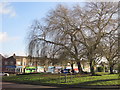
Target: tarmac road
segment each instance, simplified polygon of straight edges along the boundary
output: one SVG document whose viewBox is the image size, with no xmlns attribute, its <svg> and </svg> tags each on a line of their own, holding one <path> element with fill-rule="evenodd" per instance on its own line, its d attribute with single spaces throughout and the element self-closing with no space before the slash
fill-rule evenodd
<svg viewBox="0 0 120 90">
<path fill-rule="evenodd" d="M 0 83 L 2 84 L 2 90 L 11 89 L 12 90 L 13 87 L 13 89 L 16 88 L 16 90 L 21 88 L 21 90 L 22 90 L 22 88 L 24 89 L 27 88 L 25 89 L 29 88 L 27 89 L 33 88 L 31 89 L 36 88 L 59 88 L 57 87 L 47 86 L 33 85 L 23 84 L 19 84 L 8 82 L 4 82 Z M 1 88 L 1 87 L 0 86 L 0 88 Z"/>
<path fill-rule="evenodd" d="M 0 82 L 0 90 L 34 90 L 38 89 L 36 90 L 44 89 L 48 89 L 48 90 L 52 89 L 57 90 L 55 89 L 60 90 L 101 90 L 101 88 L 104 90 L 120 90 L 120 88 L 113 87 L 109 87 L 108 89 L 108 86 L 104 87 L 104 88 L 99 86 L 95 87 L 90 86 L 92 87 L 89 86 L 87 87 L 82 86 L 77 88 L 78 87 L 74 88 L 73 87 L 69 88 L 63 88 L 57 87 L 47 86 L 35 85 L 23 84 L 19 84 L 8 82 Z"/>
</svg>

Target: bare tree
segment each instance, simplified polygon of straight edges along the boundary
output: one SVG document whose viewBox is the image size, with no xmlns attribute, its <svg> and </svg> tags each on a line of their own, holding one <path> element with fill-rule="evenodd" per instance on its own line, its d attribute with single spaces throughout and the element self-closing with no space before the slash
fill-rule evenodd
<svg viewBox="0 0 120 90">
<path fill-rule="evenodd" d="M 30 49 L 30 52 L 35 53 L 39 52 L 38 55 L 39 53 L 44 51 L 42 50 L 45 46 L 44 52 L 45 51 L 43 55 L 48 55 L 49 57 L 49 54 L 47 54 L 48 49 L 47 48 L 52 45 L 53 45 L 57 46 L 59 52 L 60 50 L 59 49 L 61 49 L 68 52 L 70 57 L 74 59 L 77 62 L 79 71 L 81 74 L 83 71 L 81 65 L 81 60 L 85 54 L 90 63 L 90 69 L 93 76 L 95 74 L 94 69 L 95 61 L 98 57 L 98 49 L 102 39 L 107 34 L 109 34 L 115 29 L 113 24 L 115 19 L 114 18 L 116 14 L 117 10 L 117 6 L 116 3 L 98 2 L 100 3 L 89 3 L 87 4 L 87 8 L 82 8 L 78 5 L 73 6 L 73 8 L 68 8 L 67 6 L 59 5 L 58 5 L 56 9 L 50 11 L 46 17 L 45 20 L 45 24 L 41 26 L 39 21 L 35 22 L 36 23 L 32 25 L 32 33 L 29 45 Z M 44 42 L 44 46 L 43 44 Z"/>
<path fill-rule="evenodd" d="M 111 3 L 103 2 L 100 2 L 96 3 L 91 3 L 87 4 L 88 8 L 86 8 L 85 15 L 83 15 L 85 20 L 84 25 L 85 28 L 81 31 L 80 31 L 82 35 L 82 42 L 80 38 L 80 43 L 81 43 L 85 46 L 87 50 L 86 51 L 88 60 L 90 61 L 90 69 L 93 76 L 95 74 L 94 69 L 95 60 L 96 54 L 99 55 L 96 52 L 99 47 L 99 45 L 101 42 L 101 41 L 105 35 L 109 34 L 113 31 L 117 29 L 114 25 L 114 21 L 116 20 L 115 16 L 116 18 L 118 8 L 117 7 L 117 3 Z"/>
<path fill-rule="evenodd" d="M 112 34 L 106 35 L 108 36 L 104 39 L 103 48 L 103 52 L 104 56 L 108 61 L 111 75 L 112 73 L 113 75 L 113 70 L 115 65 L 119 63 L 118 58 L 119 60 L 118 55 L 118 35 L 115 30 Z"/>
<path fill-rule="evenodd" d="M 76 36 L 77 35 L 76 30 L 77 32 L 77 27 L 74 27 L 75 24 L 79 24 L 78 25 L 82 23 L 80 22 L 79 21 L 80 17 L 76 14 L 72 12 L 75 12 L 76 10 L 76 8 L 75 8 L 72 10 L 71 10 L 66 7 L 62 5 L 58 5 L 58 7 L 54 10 L 53 10 L 49 13 L 45 19 L 46 25 L 42 27 L 40 25 L 38 21 L 37 20 L 37 24 L 36 21 L 32 28 L 32 38 L 30 39 L 29 48 L 30 53 L 33 54 L 33 53 L 36 54 L 36 51 L 39 50 L 40 52 L 44 52 L 43 51 L 41 46 L 43 42 L 44 43 L 48 45 L 49 46 L 53 45 L 52 44 L 57 46 L 63 49 L 68 51 L 72 58 L 73 58 L 77 61 L 79 69 L 79 72 L 83 72 L 82 67 L 81 69 L 80 58 L 83 56 L 80 56 L 81 52 L 83 52 L 84 48 L 81 43 L 78 43 L 78 41 L 74 40 L 79 37 L 79 36 L 80 35 Z M 38 50 L 37 47 L 38 47 L 40 46 L 40 47 Z M 77 20 L 77 23 L 76 22 Z"/>
</svg>

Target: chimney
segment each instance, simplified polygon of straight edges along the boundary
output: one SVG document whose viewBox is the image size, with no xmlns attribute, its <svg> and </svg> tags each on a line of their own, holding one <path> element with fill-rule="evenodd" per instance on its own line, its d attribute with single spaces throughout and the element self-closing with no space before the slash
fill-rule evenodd
<svg viewBox="0 0 120 90">
<path fill-rule="evenodd" d="M 15 59 L 16 56 L 14 52 L 13 56 Z"/>
</svg>

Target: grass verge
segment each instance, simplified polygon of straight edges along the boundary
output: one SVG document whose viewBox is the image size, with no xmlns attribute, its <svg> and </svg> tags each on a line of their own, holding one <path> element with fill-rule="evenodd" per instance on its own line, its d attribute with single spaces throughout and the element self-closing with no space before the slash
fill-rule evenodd
<svg viewBox="0 0 120 90">
<path fill-rule="evenodd" d="M 11 76 L 7 77 L 5 76 L 1 79 L 4 81 L 19 83 L 29 84 L 44 85 L 59 86 L 74 86 L 89 85 L 103 85 L 101 86 L 106 85 L 119 85 L 120 79 L 118 79 L 118 74 L 107 74 L 107 73 L 105 74 L 101 73 L 102 76 L 90 76 L 86 74 L 82 75 L 79 74 L 75 75 L 67 75 L 66 77 L 66 81 L 65 79 L 65 75 L 55 74 L 46 74 L 43 73 L 39 74 L 33 74 L 25 75 Z"/>
</svg>

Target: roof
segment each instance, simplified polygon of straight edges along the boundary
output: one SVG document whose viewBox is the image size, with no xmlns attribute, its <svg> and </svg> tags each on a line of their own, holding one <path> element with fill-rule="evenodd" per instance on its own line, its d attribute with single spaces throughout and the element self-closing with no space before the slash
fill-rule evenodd
<svg viewBox="0 0 120 90">
<path fill-rule="evenodd" d="M 27 58 L 29 57 L 26 56 L 15 56 L 15 59 Z"/>
<path fill-rule="evenodd" d="M 0 60 L 5 59 L 5 57 L 0 54 Z"/>
<path fill-rule="evenodd" d="M 13 59 L 16 60 L 13 56 L 11 56 L 5 59 L 10 60 L 12 59 L 13 61 Z"/>
</svg>

